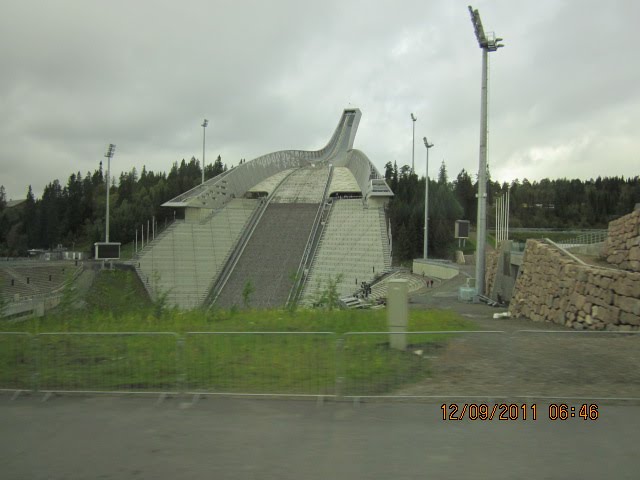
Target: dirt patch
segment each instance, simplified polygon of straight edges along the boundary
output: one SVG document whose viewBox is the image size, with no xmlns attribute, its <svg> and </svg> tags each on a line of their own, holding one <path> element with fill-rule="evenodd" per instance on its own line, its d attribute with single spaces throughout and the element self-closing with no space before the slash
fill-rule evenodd
<svg viewBox="0 0 640 480">
<path fill-rule="evenodd" d="M 536 322 L 518 318 L 493 319 L 493 314 L 506 310 L 479 304 L 463 303 L 449 295 L 465 282 L 460 276 L 454 281 L 446 282 L 432 291 L 412 299 L 412 308 L 449 308 L 475 322 L 479 332 L 459 335 L 453 338 L 442 348 L 430 354 L 431 377 L 427 380 L 401 389 L 393 393 L 401 395 L 486 396 L 504 397 L 519 396 L 605 398 L 640 398 L 640 338 L 640 334 L 611 332 L 587 332 L 575 331 L 556 324 Z M 504 333 L 488 333 L 496 330 Z"/>
</svg>

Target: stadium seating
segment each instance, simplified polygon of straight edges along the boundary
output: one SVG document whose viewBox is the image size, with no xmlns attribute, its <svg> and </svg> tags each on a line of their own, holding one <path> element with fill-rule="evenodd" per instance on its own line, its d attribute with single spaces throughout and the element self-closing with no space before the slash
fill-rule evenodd
<svg viewBox="0 0 640 480">
<path fill-rule="evenodd" d="M 143 282 L 154 298 L 161 294 L 166 294 L 168 304 L 184 308 L 193 308 L 201 305 L 209 290 L 213 281 L 235 243 L 246 223 L 258 204 L 258 200 L 233 199 L 224 207 L 208 217 L 205 221 L 196 223 L 177 221 L 161 236 L 147 246 L 139 256 L 137 269 Z"/>
<path fill-rule="evenodd" d="M 10 300 L 17 298 L 22 299 L 37 295 L 48 294 L 63 287 L 66 279 L 78 274 L 82 269 L 82 264 L 75 265 L 72 261 L 37 262 L 31 261 L 25 261 L 17 263 L 12 262 L 8 265 L 0 265 L 0 281 L 2 286 L 1 290 L 4 297 Z"/>
<path fill-rule="evenodd" d="M 376 276 L 388 270 L 391 266 L 385 227 L 384 212 L 382 208 L 367 208 L 362 199 L 343 199 L 335 200 L 304 287 L 302 304 L 311 305 L 326 287 L 329 279 L 341 278 L 337 285 L 338 296 L 347 296 L 353 294 L 363 281 L 370 281 Z"/>
</svg>

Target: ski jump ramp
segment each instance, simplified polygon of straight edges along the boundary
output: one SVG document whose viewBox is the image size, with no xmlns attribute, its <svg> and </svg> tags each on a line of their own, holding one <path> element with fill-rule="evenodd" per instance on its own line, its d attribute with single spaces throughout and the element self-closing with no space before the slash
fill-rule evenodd
<svg viewBox="0 0 640 480">
<path fill-rule="evenodd" d="M 184 218 L 140 252 L 136 260 L 138 274 L 153 298 L 165 294 L 169 302 L 181 308 L 208 307 L 230 308 L 234 307 L 270 308 L 299 303 L 312 306 L 329 280 L 339 279 L 338 290 L 342 293 L 353 293 L 359 288 L 358 282 L 370 281 L 391 266 L 391 234 L 384 207 L 393 194 L 384 179 L 364 153 L 353 148 L 361 114 L 360 109 L 344 109 L 333 135 L 324 148 L 315 151 L 283 150 L 267 154 L 243 163 L 164 203 L 163 207 L 184 210 Z M 359 278 L 352 278 L 355 271 Z"/>
</svg>

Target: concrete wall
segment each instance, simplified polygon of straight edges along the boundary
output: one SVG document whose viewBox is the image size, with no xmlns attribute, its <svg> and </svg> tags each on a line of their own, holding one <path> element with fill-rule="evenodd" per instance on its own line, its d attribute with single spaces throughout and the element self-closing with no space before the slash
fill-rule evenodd
<svg viewBox="0 0 640 480">
<path fill-rule="evenodd" d="M 632 213 L 613 221 L 609 223 L 608 236 L 604 246 L 603 253 L 609 263 L 625 270 L 636 272 L 640 272 L 640 210 L 637 209 Z"/>
<path fill-rule="evenodd" d="M 459 271 L 456 265 L 426 261 L 419 259 L 415 259 L 413 262 L 413 274 L 442 279 L 451 279 L 458 275 Z"/>
<path fill-rule="evenodd" d="M 509 309 L 512 315 L 526 318 L 536 321 L 550 321 L 577 329 L 602 330 L 620 330 L 627 331 L 640 329 L 640 273 L 584 265 L 564 254 L 558 248 L 536 240 L 527 240 L 523 262 L 514 289 L 513 296 Z"/>
<path fill-rule="evenodd" d="M 197 223 L 207 219 L 207 217 L 211 215 L 214 209 L 203 208 L 199 208 L 187 207 L 185 210 L 185 223 Z"/>
<path fill-rule="evenodd" d="M 498 262 L 499 253 L 494 250 L 488 250 L 485 255 L 485 290 L 484 294 L 489 296 L 494 286 L 497 274 Z"/>
<path fill-rule="evenodd" d="M 519 254 L 513 255 L 511 248 L 511 241 L 505 241 L 500 244 L 498 251 L 487 251 L 486 256 L 485 285 L 485 295 L 493 300 L 506 301 L 510 301 L 512 297 L 516 279 L 521 261 Z"/>
</svg>

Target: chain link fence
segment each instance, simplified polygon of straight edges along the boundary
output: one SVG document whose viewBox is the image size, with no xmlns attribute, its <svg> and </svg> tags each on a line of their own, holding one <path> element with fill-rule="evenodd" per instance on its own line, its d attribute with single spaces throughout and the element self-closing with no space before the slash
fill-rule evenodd
<svg viewBox="0 0 640 480">
<path fill-rule="evenodd" d="M 0 390 L 25 390 L 34 388 L 33 379 L 35 371 L 35 356 L 33 351 L 34 345 L 32 335 L 28 333 L 8 332 L 0 332 Z"/>
<path fill-rule="evenodd" d="M 327 332 L 191 332 L 186 334 L 184 341 L 184 356 L 185 390 L 194 393 L 294 395 L 333 395 L 336 373 L 335 334 Z"/>
<path fill-rule="evenodd" d="M 35 349 L 37 372 L 35 389 L 45 391 L 67 392 L 78 391 L 121 392 L 163 392 L 178 391 L 178 335 L 174 333 L 162 332 L 128 333 L 66 333 L 42 333 L 35 336 Z"/>
<path fill-rule="evenodd" d="M 352 332 L 341 335 L 329 332 L 190 332 L 183 335 L 168 332 L 92 333 L 0 333 L 0 390 L 58 392 L 172 393 L 231 395 L 274 395 L 349 398 L 446 398 L 461 397 L 508 398 L 584 398 L 640 400 L 640 332 L 608 332 L 557 330 L 521 330 L 517 331 L 431 331 L 399 333 L 379 332 Z M 392 348 L 391 336 L 404 336 L 404 349 Z"/>
<path fill-rule="evenodd" d="M 521 396 L 603 398 L 640 398 L 640 371 L 636 366 L 640 364 L 640 332 L 553 330 L 520 330 L 509 336 L 509 340 L 513 379 L 510 388 L 512 394 Z"/>
</svg>

